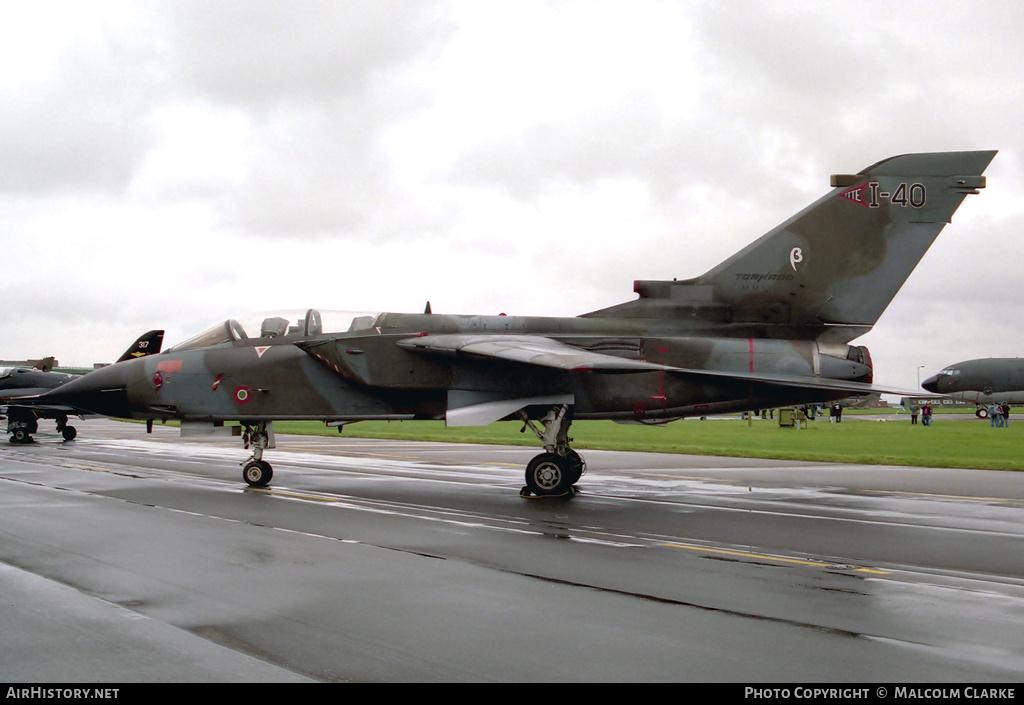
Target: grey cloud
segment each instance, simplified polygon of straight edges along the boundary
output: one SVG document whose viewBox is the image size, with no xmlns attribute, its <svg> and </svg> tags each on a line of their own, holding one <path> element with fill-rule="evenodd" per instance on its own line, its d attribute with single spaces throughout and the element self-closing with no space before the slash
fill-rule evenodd
<svg viewBox="0 0 1024 705">
<path fill-rule="evenodd" d="M 112 38 L 97 42 L 94 37 L 79 37 L 61 53 L 56 70 L 34 82 L 10 82 L 0 89 L 0 192 L 28 193 L 81 192 L 113 192 L 124 187 L 141 161 L 145 148 L 152 136 L 147 119 L 148 109 L 159 83 L 148 51 L 133 42 L 120 42 Z M 20 68 L 12 65 L 8 70 L 16 73 Z"/>
<path fill-rule="evenodd" d="M 445 34 L 447 26 L 442 5 L 391 0 L 347 0 L 343 2 L 321 2 L 313 0 L 247 0 L 243 2 L 195 3 L 172 3 L 165 7 L 171 60 L 183 83 L 209 100 L 253 108 L 287 102 L 300 106 L 306 101 L 329 103 L 337 98 L 368 90 L 376 76 L 431 49 Z"/>
<path fill-rule="evenodd" d="M 389 186 L 390 165 L 380 146 L 380 137 L 389 126 L 422 108 L 422 98 L 397 75 L 407 66 L 435 50 L 450 29 L 443 4 L 356 0 L 345 2 L 243 2 L 168 6 L 171 65 L 181 90 L 216 105 L 245 110 L 253 118 L 249 172 L 242 183 L 218 199 L 225 217 L 254 235 L 315 237 L 324 235 L 351 236 L 370 222 L 377 211 L 393 209 L 403 198 Z"/>
<path fill-rule="evenodd" d="M 233 183 L 206 175 L 198 163 L 193 174 L 176 174 L 177 181 L 159 184 L 165 198 L 205 199 L 219 208 L 228 226 L 261 234 L 343 234 L 397 197 L 386 186 L 390 166 L 378 143 L 386 127 L 421 108 L 425 99 L 406 83 L 392 83 L 403 67 L 436 49 L 449 30 L 445 4 L 373 0 L 269 2 L 172 2 L 129 5 L 133 20 L 76 37 L 59 53 L 52 74 L 28 84 L 15 84 L 0 95 L 0 192 L 49 194 L 75 192 L 123 193 L 141 175 L 149 153 L 163 148 L 160 120 L 168 107 L 193 104 L 205 110 L 236 110 L 248 115 L 247 174 Z M 142 185 L 149 198 L 162 196 Z"/>
</svg>

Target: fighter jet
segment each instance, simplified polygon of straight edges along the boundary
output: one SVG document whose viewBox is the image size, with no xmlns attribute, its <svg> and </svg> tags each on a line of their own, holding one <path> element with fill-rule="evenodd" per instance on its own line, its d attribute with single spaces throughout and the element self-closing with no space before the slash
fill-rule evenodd
<svg viewBox="0 0 1024 705">
<path fill-rule="evenodd" d="M 947 367 L 924 381 L 921 386 L 930 392 L 947 396 L 957 400 L 972 402 L 978 405 L 978 416 L 987 417 L 987 405 L 1005 402 L 1011 405 L 1024 404 L 1024 358 L 988 358 L 964 361 Z"/>
<path fill-rule="evenodd" d="M 0 368 L 0 408 L 8 419 L 8 431 L 12 443 L 32 443 L 32 435 L 38 431 L 38 418 L 55 419 L 57 430 L 65 440 L 72 440 L 77 437 L 76 427 L 68 425 L 68 415 L 82 416 L 87 412 L 68 405 L 45 403 L 34 404 L 34 398 L 75 379 L 80 375 L 52 371 L 53 357 L 41 360 L 40 369 L 14 367 Z M 153 330 L 142 335 L 123 353 L 118 362 L 130 360 L 160 351 L 164 330 Z"/>
<path fill-rule="evenodd" d="M 634 282 L 635 300 L 570 318 L 425 313 L 355 316 L 342 326 L 325 326 L 326 317 L 311 309 L 300 317 L 270 316 L 256 330 L 230 319 L 161 354 L 110 366 L 71 382 L 43 397 L 112 417 L 181 421 L 184 435 L 202 426 L 215 433 L 238 433 L 253 453 L 244 465 L 243 480 L 253 486 L 267 485 L 273 473 L 262 452 L 274 447 L 273 420 L 314 419 L 340 425 L 366 419 L 443 419 L 453 427 L 516 419 L 535 434 L 545 450 L 527 464 L 523 496 L 570 496 L 586 465 L 567 434 L 576 419 L 611 419 L 624 422 L 661 423 L 686 417 L 823 402 L 889 389 L 873 386 L 870 353 L 849 342 L 870 330 L 965 197 L 986 186 L 983 174 L 995 151 L 908 154 L 886 159 L 855 174 L 835 175 L 826 195 L 706 273 L 693 279 Z"/>
</svg>

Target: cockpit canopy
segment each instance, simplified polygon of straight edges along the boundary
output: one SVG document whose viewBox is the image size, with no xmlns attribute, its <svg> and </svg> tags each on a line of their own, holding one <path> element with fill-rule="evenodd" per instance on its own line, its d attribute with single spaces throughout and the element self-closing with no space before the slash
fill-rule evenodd
<svg viewBox="0 0 1024 705">
<path fill-rule="evenodd" d="M 253 338 L 265 339 L 289 336 L 302 337 L 373 329 L 378 314 L 361 312 L 328 311 L 322 312 L 316 309 L 309 309 L 304 312 L 298 310 L 269 312 L 247 315 L 243 317 L 227 319 L 170 348 L 165 352 L 178 352 L 228 343 Z"/>
</svg>

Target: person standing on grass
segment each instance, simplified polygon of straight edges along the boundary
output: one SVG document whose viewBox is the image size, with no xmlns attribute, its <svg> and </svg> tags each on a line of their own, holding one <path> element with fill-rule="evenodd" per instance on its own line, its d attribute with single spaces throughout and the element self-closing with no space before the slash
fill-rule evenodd
<svg viewBox="0 0 1024 705">
<path fill-rule="evenodd" d="M 931 405 L 926 403 L 922 410 L 922 424 L 925 426 L 930 426 L 932 419 L 932 409 Z"/>
</svg>

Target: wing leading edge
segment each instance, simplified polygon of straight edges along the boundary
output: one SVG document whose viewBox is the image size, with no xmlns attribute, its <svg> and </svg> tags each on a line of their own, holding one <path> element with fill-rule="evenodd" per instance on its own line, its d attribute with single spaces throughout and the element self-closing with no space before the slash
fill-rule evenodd
<svg viewBox="0 0 1024 705">
<path fill-rule="evenodd" d="M 431 335 L 398 341 L 399 346 L 408 350 L 431 354 L 455 356 L 460 355 L 522 363 L 566 371 L 588 371 L 608 373 L 628 373 L 672 370 L 671 367 L 641 360 L 635 360 L 590 351 L 542 336 L 524 336 L 441 334 Z"/>
</svg>

